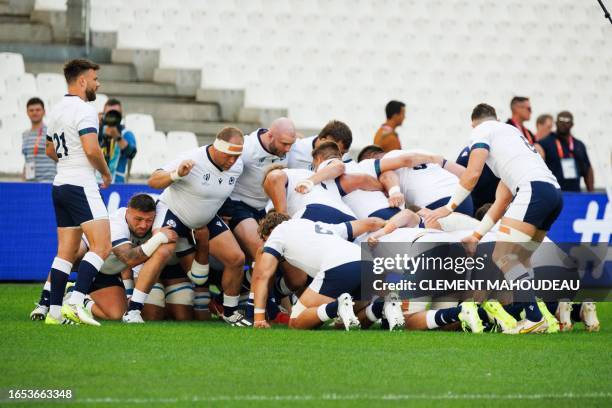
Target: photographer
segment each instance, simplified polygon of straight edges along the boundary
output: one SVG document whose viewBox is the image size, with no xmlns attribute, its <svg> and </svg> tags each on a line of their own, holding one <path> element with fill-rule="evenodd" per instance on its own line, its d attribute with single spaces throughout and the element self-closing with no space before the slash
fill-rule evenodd
<svg viewBox="0 0 612 408">
<path fill-rule="evenodd" d="M 127 179 L 128 164 L 137 154 L 135 135 L 121 124 L 122 118 L 122 109 L 121 102 L 117 99 L 111 98 L 105 104 L 100 126 L 99 141 L 104 154 L 105 159 L 111 172 L 113 183 L 125 183 Z"/>
</svg>

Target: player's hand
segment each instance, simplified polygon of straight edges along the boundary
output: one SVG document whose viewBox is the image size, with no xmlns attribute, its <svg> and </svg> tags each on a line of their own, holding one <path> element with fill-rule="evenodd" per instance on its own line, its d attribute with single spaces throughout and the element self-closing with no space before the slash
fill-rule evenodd
<svg viewBox="0 0 612 408">
<path fill-rule="evenodd" d="M 314 186 L 313 182 L 309 179 L 305 179 L 298 182 L 294 190 L 299 193 L 304 194 L 306 194 L 310 192 Z"/>
<path fill-rule="evenodd" d="M 178 240 L 178 236 L 177 234 L 172 228 L 168 227 L 161 227 L 158 232 L 160 232 L 164 234 L 167 238 L 168 239 L 168 243 L 173 243 L 177 241 Z"/>
<path fill-rule="evenodd" d="M 367 242 L 370 247 L 375 247 L 379 242 L 379 238 L 381 234 L 375 233 L 374 233 L 367 237 Z"/>
<path fill-rule="evenodd" d="M 369 217 L 368 219 L 370 223 L 370 230 L 373 231 L 377 231 L 381 229 L 386 225 L 387 221 L 381 218 L 377 217 Z"/>
<path fill-rule="evenodd" d="M 461 241 L 463 246 L 468 256 L 472 257 L 475 255 L 477 247 L 479 241 L 474 235 L 470 235 L 466 237 L 464 237 Z"/>
<path fill-rule="evenodd" d="M 430 225 L 432 224 L 439 219 L 447 216 L 452 212 L 443 206 L 423 216 L 425 223 L 425 224 Z"/>
<path fill-rule="evenodd" d="M 106 174 L 102 175 L 102 183 L 100 186 L 100 188 L 106 188 L 110 186 L 112 182 L 112 178 L 110 174 Z"/>
<path fill-rule="evenodd" d="M 395 207 L 400 208 L 398 207 L 403 207 L 405 203 L 405 198 L 403 194 L 404 193 L 399 192 L 393 194 L 389 196 L 388 201 L 390 207 Z"/>
<path fill-rule="evenodd" d="M 254 322 L 253 327 L 257 329 L 270 329 L 271 327 L 271 325 L 265 320 L 258 320 Z"/>
<path fill-rule="evenodd" d="M 178 168 L 177 170 L 177 174 L 181 177 L 187 176 L 195 165 L 195 161 L 191 160 L 184 160 L 184 161 L 180 163 Z"/>
</svg>

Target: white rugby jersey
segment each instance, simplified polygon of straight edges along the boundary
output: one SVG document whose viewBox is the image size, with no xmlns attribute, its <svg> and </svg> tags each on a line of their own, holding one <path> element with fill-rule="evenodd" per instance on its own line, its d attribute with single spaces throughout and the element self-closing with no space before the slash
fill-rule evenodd
<svg viewBox="0 0 612 408">
<path fill-rule="evenodd" d="M 548 168 L 542 158 L 531 144 L 527 141 L 522 133 L 516 127 L 491 119 L 480 124 L 472 130 L 470 141 L 470 148 L 485 148 L 490 151 L 486 163 L 495 175 L 503 181 L 515 195 L 518 184 L 526 182 L 537 181 L 549 182 L 559 189 L 559 186 L 555 177 Z"/>
<path fill-rule="evenodd" d="M 65 95 L 62 99 L 51 111 L 48 116 L 47 140 L 52 141 L 58 157 L 57 172 L 53 184 L 58 186 L 65 184 L 80 186 L 97 187 L 97 183 L 94 168 L 89 161 L 84 151 L 81 140 L 81 136 L 91 133 L 98 134 L 98 116 L 95 108 L 76 95 Z"/>
<path fill-rule="evenodd" d="M 338 178 L 325 180 L 313 187 L 310 192 L 304 195 L 303 203 L 304 207 L 310 204 L 323 204 L 334 208 L 346 214 L 357 218 L 355 214 L 347 204 L 345 204 L 342 198 L 345 194 L 340 186 L 339 177 Z M 331 163 L 332 159 L 324 161 L 320 164 L 317 170 L 322 169 Z"/>
<path fill-rule="evenodd" d="M 295 191 L 295 187 L 299 182 L 312 176 L 313 172 L 306 169 L 283 169 L 282 171 L 286 174 L 287 178 L 286 190 L 287 210 L 289 216 L 292 216 L 305 207 L 305 199 L 308 194 L 302 194 Z"/>
<path fill-rule="evenodd" d="M 437 164 L 431 164 L 430 163 L 410 168 L 406 167 L 395 170 L 399 177 L 400 184 L 400 188 L 404 195 L 406 203 L 421 207 L 425 207 L 443 198 L 452 196 L 458 183 L 458 178 L 453 174 L 443 169 Z M 395 157 L 403 153 L 418 152 L 415 150 L 395 150 L 386 154 L 384 157 Z"/>
<path fill-rule="evenodd" d="M 229 170 L 224 171 L 213 162 L 209 154 L 207 145 L 184 153 L 176 160 L 162 167 L 166 171 L 174 171 L 182 161 L 189 159 L 196 163 L 188 175 L 174 182 L 163 191 L 159 198 L 188 228 L 195 229 L 204 226 L 210 222 L 224 202 L 229 197 L 235 186 L 238 178 L 242 172 L 243 164 L 240 157 Z"/>
<path fill-rule="evenodd" d="M 358 219 L 366 218 L 376 211 L 383 209 L 388 208 L 389 204 L 387 198 L 383 192 L 379 191 L 354 190 L 341 198 L 353 211 L 356 215 Z M 352 161 L 345 163 L 345 174 L 367 174 L 377 179 L 380 175 L 380 160 L 376 159 L 368 159 L 358 162 Z"/>
<path fill-rule="evenodd" d="M 255 209 L 260 210 L 264 208 L 268 199 L 263 189 L 262 184 L 265 173 L 268 167 L 273 164 L 287 164 L 287 156 L 281 158 L 271 153 L 265 149 L 260 139 L 261 135 L 267 132 L 267 129 L 258 129 L 244 138 L 244 144 L 241 158 L 244 164 L 244 168 L 230 197 L 232 200 L 241 201 Z"/>
<path fill-rule="evenodd" d="M 292 265 L 304 271 L 311 277 L 315 277 L 318 273 L 349 262 L 361 260 L 361 250 L 359 246 L 345 240 L 352 235 L 350 223 L 336 224 L 330 224 L 302 219 L 293 219 L 284 222 L 274 229 L 265 243 L 263 251 L 271 254 L 279 259 L 283 258 Z"/>
</svg>

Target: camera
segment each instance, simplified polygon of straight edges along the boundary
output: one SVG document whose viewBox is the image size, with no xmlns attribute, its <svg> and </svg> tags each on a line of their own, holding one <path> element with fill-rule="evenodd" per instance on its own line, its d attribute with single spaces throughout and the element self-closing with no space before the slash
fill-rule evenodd
<svg viewBox="0 0 612 408">
<path fill-rule="evenodd" d="M 111 110 L 107 112 L 103 115 L 102 122 L 103 126 L 112 127 L 118 127 L 122 120 L 122 113 L 116 110 Z"/>
</svg>

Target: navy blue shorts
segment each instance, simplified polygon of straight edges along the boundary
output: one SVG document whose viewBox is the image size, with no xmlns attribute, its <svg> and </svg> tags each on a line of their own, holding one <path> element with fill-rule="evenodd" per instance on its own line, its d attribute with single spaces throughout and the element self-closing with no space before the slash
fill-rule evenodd
<svg viewBox="0 0 612 408">
<path fill-rule="evenodd" d="M 332 268 L 317 274 L 309 286 L 310 289 L 322 295 L 334 298 L 338 297 L 344 293 L 348 293 L 354 298 L 359 298 L 361 289 L 361 273 L 362 261 L 353 261 Z"/>
<path fill-rule="evenodd" d="M 557 219 L 563 208 L 563 196 L 561 190 L 548 182 L 538 181 L 533 181 L 526 183 L 522 183 L 518 186 L 514 197 L 504 216 L 509 218 L 528 223 L 535 226 L 538 230 L 549 231 L 552 225 Z"/>
<path fill-rule="evenodd" d="M 177 243 L 175 252 L 177 257 L 183 257 L 191 253 L 195 252 L 195 242 L 192 230 L 181 222 L 182 221 L 162 202 L 158 201 L 156 205 L 156 217 L 153 225 L 153 229 L 165 227 L 169 227 L 175 231 L 179 237 Z"/>
<path fill-rule="evenodd" d="M 336 208 L 321 204 L 308 204 L 300 218 L 310 220 L 314 222 L 322 222 L 332 224 L 337 224 L 356 220 L 356 218 L 350 215 L 344 213 Z"/>
<path fill-rule="evenodd" d="M 401 211 L 399 208 L 395 207 L 387 207 L 389 208 L 384 208 L 376 211 L 370 214 L 369 217 L 376 217 L 380 218 L 384 220 L 388 220 L 394 216 Z"/>
<path fill-rule="evenodd" d="M 121 278 L 120 274 L 114 275 L 109 275 L 98 272 L 95 277 L 90 288 L 89 293 L 91 293 L 104 288 L 116 286 L 125 289 Z"/>
<path fill-rule="evenodd" d="M 184 278 L 188 278 L 186 273 L 179 263 L 172 265 L 166 265 L 162 271 L 161 271 L 159 279 L 162 280 L 179 279 Z"/>
<path fill-rule="evenodd" d="M 97 187 L 85 187 L 65 184 L 60 186 L 52 185 L 52 196 L 58 228 L 77 227 L 84 223 L 92 220 L 108 218 L 108 213 Z"/>
<path fill-rule="evenodd" d="M 235 229 L 238 224 L 246 219 L 252 218 L 257 222 L 265 217 L 266 213 L 264 209 L 258 210 L 241 201 L 232 200 L 228 198 L 220 208 L 219 213 L 221 216 L 229 218 L 229 226 L 232 231 Z"/>
<path fill-rule="evenodd" d="M 473 202 L 471 196 L 468 196 L 454 211 L 473 217 L 474 215 L 474 211 Z M 446 205 L 450 200 L 451 197 L 445 197 L 438 200 L 426 206 L 429 210 L 434 210 L 441 207 Z"/>
</svg>

